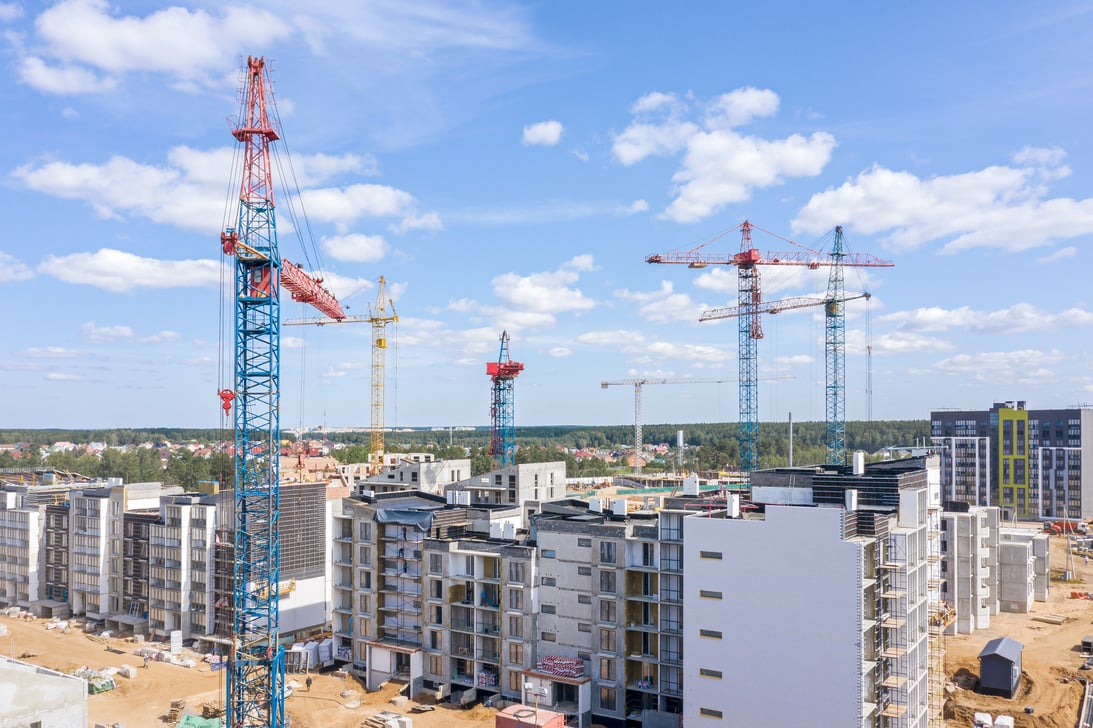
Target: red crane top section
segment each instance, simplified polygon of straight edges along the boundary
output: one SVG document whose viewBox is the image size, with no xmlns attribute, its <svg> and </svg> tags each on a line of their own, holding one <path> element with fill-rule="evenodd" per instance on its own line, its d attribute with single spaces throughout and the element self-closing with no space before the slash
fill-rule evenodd
<svg viewBox="0 0 1093 728">
<path fill-rule="evenodd" d="M 346 318 L 346 314 L 334 295 L 322 285 L 322 279 L 312 277 L 299 267 L 287 260 L 283 259 L 281 269 L 281 282 L 285 289 L 289 291 L 294 301 L 308 303 L 330 318 L 340 320 Z"/>
<path fill-rule="evenodd" d="M 512 361 L 509 356 L 508 345 L 509 339 L 507 331 L 503 331 L 501 338 L 501 345 L 498 360 L 497 362 L 488 362 L 486 365 L 486 372 L 494 383 L 504 380 L 508 380 L 516 378 L 523 369 L 525 364 Z"/>
<path fill-rule="evenodd" d="M 710 265 L 732 265 L 745 268 L 757 265 L 783 265 L 806 266 L 812 269 L 835 264 L 835 258 L 828 253 L 814 250 L 752 224 L 746 220 L 737 227 L 719 234 L 692 249 L 684 251 L 672 251 L 662 254 L 653 254 L 646 258 L 646 263 L 667 264 L 685 264 L 693 268 L 700 268 Z M 763 252 L 751 247 L 751 229 L 756 229 L 797 246 L 799 250 L 788 252 Z M 857 267 L 892 267 L 895 263 L 868 254 L 844 253 L 839 256 L 839 265 Z M 735 230 L 740 230 L 742 235 L 741 248 L 738 253 L 706 253 L 702 248 Z"/>
</svg>

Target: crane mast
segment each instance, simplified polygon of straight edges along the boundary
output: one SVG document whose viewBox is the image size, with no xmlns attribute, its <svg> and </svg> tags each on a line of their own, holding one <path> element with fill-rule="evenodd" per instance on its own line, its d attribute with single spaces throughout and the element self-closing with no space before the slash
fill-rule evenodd
<svg viewBox="0 0 1093 728">
<path fill-rule="evenodd" d="M 827 464 L 846 465 L 845 400 L 845 310 L 843 304 L 845 297 L 843 256 L 843 234 L 841 226 L 836 226 L 832 245 L 827 297 L 828 302 L 825 308 L 825 369 L 826 373 L 825 396 L 825 440 L 827 444 Z"/>
<path fill-rule="evenodd" d="M 491 440 L 490 453 L 498 467 L 506 467 L 514 464 L 515 460 L 514 393 L 514 380 L 524 368 L 522 363 L 512 361 L 509 354 L 509 338 L 507 331 L 503 331 L 500 340 L 498 362 L 487 362 L 487 374 L 491 379 Z"/>
<path fill-rule="evenodd" d="M 242 146 L 242 172 L 237 224 L 220 235 L 223 254 L 234 257 L 234 389 L 219 392 L 225 411 L 234 406 L 234 472 L 232 641 L 227 670 L 227 727 L 257 726 L 279 728 L 284 725 L 284 653 L 279 641 L 278 583 L 280 574 L 279 503 L 280 288 L 283 284 L 295 300 L 307 301 L 328 316 L 344 319 L 344 313 L 334 296 L 300 268 L 280 258 L 277 242 L 270 143 L 280 138 L 267 112 L 268 76 L 263 58 L 247 57 L 242 113 L 232 134 Z"/>
<path fill-rule="evenodd" d="M 384 434 L 385 390 L 385 368 L 387 344 L 386 327 L 390 323 L 399 321 L 393 305 L 387 295 L 385 279 L 382 275 L 379 279 L 376 302 L 370 313 L 369 320 L 372 325 L 372 361 L 370 455 L 371 467 L 379 469 L 382 464 L 382 457 L 385 450 Z"/>
</svg>

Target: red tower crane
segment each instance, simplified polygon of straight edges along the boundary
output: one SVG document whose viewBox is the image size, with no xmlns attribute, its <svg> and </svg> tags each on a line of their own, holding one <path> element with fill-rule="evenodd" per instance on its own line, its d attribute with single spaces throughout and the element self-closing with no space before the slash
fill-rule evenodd
<svg viewBox="0 0 1093 728">
<path fill-rule="evenodd" d="M 502 332 L 498 362 L 488 362 L 486 372 L 492 383 L 491 410 L 491 457 L 502 467 L 514 464 L 515 450 L 514 415 L 514 381 L 525 366 L 521 363 L 512 361 L 509 355 L 509 337 L 506 330 Z"/>
<path fill-rule="evenodd" d="M 741 245 L 738 253 L 705 253 L 703 247 L 729 234 L 729 229 L 691 249 L 647 256 L 646 262 L 660 264 L 684 264 L 691 268 L 703 268 L 709 265 L 732 265 L 738 268 L 739 426 L 740 469 L 747 473 L 758 467 L 758 396 L 757 341 L 763 337 L 760 314 L 764 312 L 759 269 L 760 265 L 805 266 L 814 270 L 822 266 L 831 266 L 838 271 L 838 291 L 828 298 L 843 299 L 841 270 L 843 266 L 866 267 L 891 267 L 894 263 L 870 255 L 844 252 L 839 245 L 830 253 L 814 250 L 745 221 L 732 230 L 741 230 Z M 754 228 L 794 246 L 798 249 L 790 252 L 762 252 L 752 246 L 751 232 Z M 841 244 L 841 227 L 836 238 Z"/>
</svg>

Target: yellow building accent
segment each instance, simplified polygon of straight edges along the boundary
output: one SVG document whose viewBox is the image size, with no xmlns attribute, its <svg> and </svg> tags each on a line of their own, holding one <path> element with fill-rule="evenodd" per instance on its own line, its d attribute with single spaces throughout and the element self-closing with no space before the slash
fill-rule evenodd
<svg viewBox="0 0 1093 728">
<path fill-rule="evenodd" d="M 1025 408 L 1015 409 L 1004 407 L 998 407 L 997 451 L 998 503 L 1003 506 L 1012 507 L 1018 516 L 1028 516 L 1032 510 L 1029 503 L 1030 488 L 1029 453 L 1029 413 Z"/>
</svg>

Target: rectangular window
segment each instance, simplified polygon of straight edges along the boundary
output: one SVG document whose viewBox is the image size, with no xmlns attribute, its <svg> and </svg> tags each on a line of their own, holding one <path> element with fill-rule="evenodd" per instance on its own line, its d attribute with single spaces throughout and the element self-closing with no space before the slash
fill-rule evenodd
<svg viewBox="0 0 1093 728">
<path fill-rule="evenodd" d="M 437 574 L 441 573 L 442 567 L 442 556 L 439 554 L 430 554 L 430 573 Z"/>
<path fill-rule="evenodd" d="M 370 607 L 370 595 L 361 594 L 359 597 L 359 610 L 361 613 L 368 614 L 371 612 Z"/>
<path fill-rule="evenodd" d="M 605 622 L 614 623 L 616 620 L 616 602 L 612 600 L 600 600 L 600 621 Z"/>
<path fill-rule="evenodd" d="M 518 643 L 510 643 L 509 648 L 509 660 L 510 664 L 521 665 L 523 664 L 523 645 Z"/>
<path fill-rule="evenodd" d="M 508 603 L 510 609 L 521 610 L 524 608 L 524 592 L 520 589 L 508 589 Z"/>
<path fill-rule="evenodd" d="M 556 634 L 547 632 L 541 632 L 541 640 L 548 642 L 556 642 Z"/>
<path fill-rule="evenodd" d="M 599 693 L 599 701 L 601 709 L 607 711 L 613 711 L 617 709 L 617 692 L 615 688 L 601 687 Z"/>
<path fill-rule="evenodd" d="M 592 629 L 591 624 L 587 623 L 578 623 L 578 631 L 587 633 L 591 633 Z"/>
<path fill-rule="evenodd" d="M 612 681 L 616 679 L 616 661 L 611 658 L 600 658 L 600 679 L 605 680 Z"/>
<path fill-rule="evenodd" d="M 542 577 L 542 586 L 556 586 L 556 579 L 553 577 Z"/>
<path fill-rule="evenodd" d="M 543 549 L 541 552 L 543 558 L 553 559 L 557 557 L 556 556 L 555 550 L 551 549 Z"/>
<path fill-rule="evenodd" d="M 708 590 L 700 590 L 699 594 L 700 598 L 705 598 L 710 599 L 721 600 L 723 596 L 722 592 L 718 591 Z"/>
<path fill-rule="evenodd" d="M 616 634 L 614 629 L 600 629 L 600 651 L 607 652 L 615 652 L 616 648 Z"/>
<path fill-rule="evenodd" d="M 599 575 L 600 579 L 600 592 L 605 593 L 612 594 L 616 593 L 616 574 L 612 571 L 600 571 Z"/>
<path fill-rule="evenodd" d="M 606 541 L 600 541 L 600 563 L 612 564 L 616 563 L 616 545 L 614 542 Z"/>
<path fill-rule="evenodd" d="M 541 614 L 556 614 L 556 605 L 541 605 Z"/>
<path fill-rule="evenodd" d="M 430 593 L 431 597 L 439 599 L 442 598 L 443 593 L 442 590 L 442 580 L 434 579 L 430 581 Z"/>
<path fill-rule="evenodd" d="M 710 638 L 715 639 L 722 639 L 722 632 L 717 630 L 700 629 L 698 634 L 702 637 Z"/>
<path fill-rule="evenodd" d="M 523 637 L 522 621 L 522 617 L 510 616 L 509 619 L 509 636 L 518 637 Z"/>
<path fill-rule="evenodd" d="M 700 668 L 699 672 L 700 676 L 718 679 L 722 679 L 722 672 L 718 670 L 709 669 L 705 668 Z"/>
<path fill-rule="evenodd" d="M 705 559 L 721 560 L 723 557 L 722 552 L 714 551 L 707 551 L 703 550 L 699 552 L 700 558 Z"/>
<path fill-rule="evenodd" d="M 578 594 L 578 603 L 583 604 L 591 604 L 591 596 L 586 594 Z"/>
<path fill-rule="evenodd" d="M 359 540 L 364 541 L 371 541 L 371 523 L 362 521 L 359 524 Z"/>
<path fill-rule="evenodd" d="M 509 581 L 521 583 L 525 583 L 525 563 L 518 561 L 509 562 Z"/>
<path fill-rule="evenodd" d="M 578 547 L 591 547 L 592 543 L 591 538 L 579 538 L 577 543 Z"/>
<path fill-rule="evenodd" d="M 723 717 L 722 711 L 703 707 L 700 710 L 700 715 L 707 717 L 715 718 L 720 719 Z"/>
<path fill-rule="evenodd" d="M 591 566 L 578 566 L 578 574 L 584 576 L 591 575 Z"/>
</svg>

